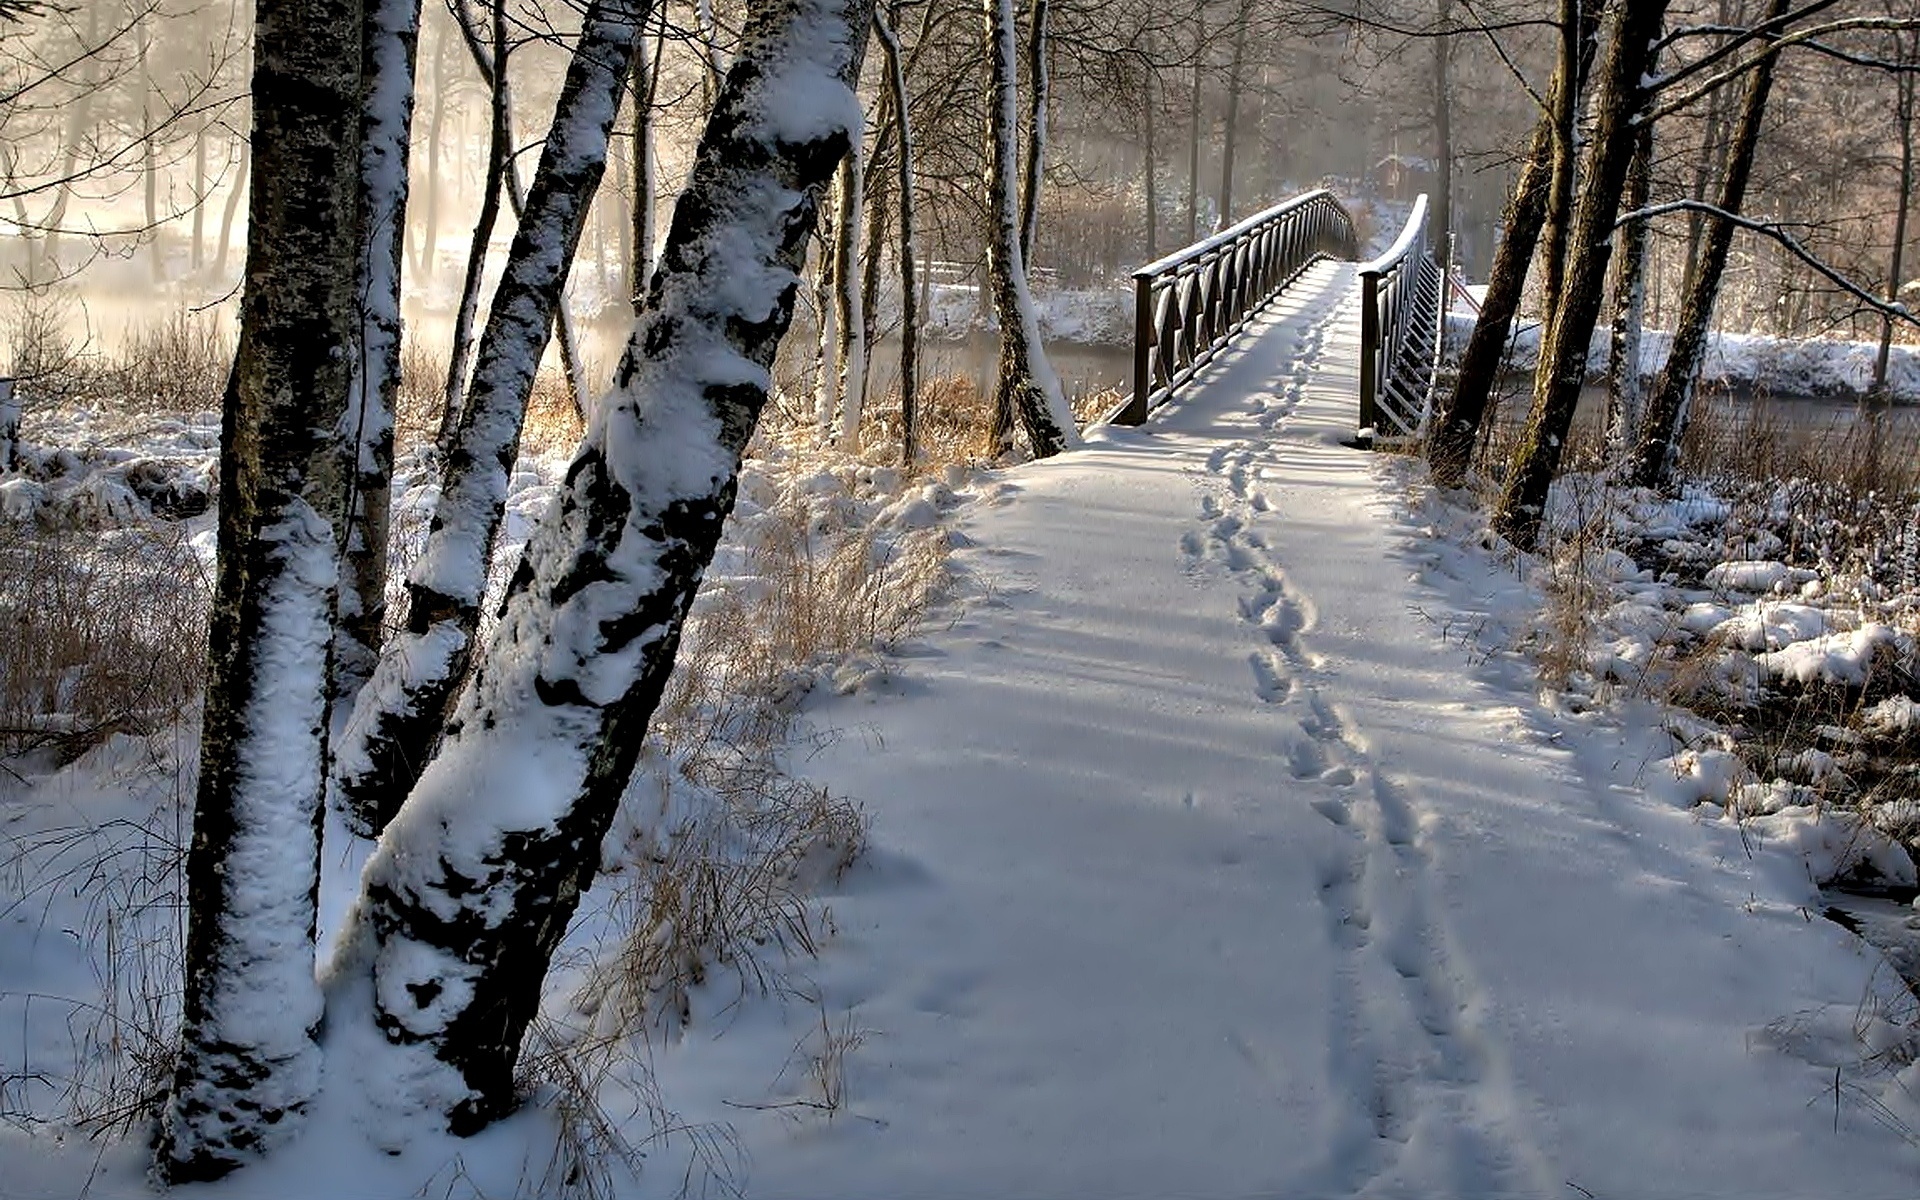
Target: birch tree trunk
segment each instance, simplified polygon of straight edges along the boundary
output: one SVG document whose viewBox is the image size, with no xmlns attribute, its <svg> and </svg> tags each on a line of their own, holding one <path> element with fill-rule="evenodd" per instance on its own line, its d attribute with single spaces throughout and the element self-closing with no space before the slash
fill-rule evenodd
<svg viewBox="0 0 1920 1200">
<path fill-rule="evenodd" d="M 453 693 L 468 671 L 493 544 L 501 521 L 529 395 L 577 246 L 606 164 L 608 146 L 647 0 L 595 0 L 589 7 L 556 104 L 555 114 L 478 349 L 473 377 L 447 452 L 440 497 L 422 554 L 409 574 L 407 627 L 382 654 L 371 684 L 361 692 L 337 757 L 336 784 L 344 812 L 360 832 L 377 836 L 396 812 L 429 758 Z"/>
<path fill-rule="evenodd" d="M 916 458 L 918 345 L 920 317 L 916 277 L 917 250 L 913 187 L 915 151 L 900 44 L 889 18 L 884 12 L 875 12 L 875 31 L 886 59 L 887 84 L 895 115 L 899 239 L 897 246 L 902 294 L 902 324 L 899 374 L 900 378 L 902 425 L 902 464 L 910 469 Z"/>
<path fill-rule="evenodd" d="M 1495 530 L 1521 551 L 1533 551 L 1538 543 L 1548 491 L 1558 467 L 1586 371 L 1588 348 L 1600 309 L 1611 248 L 1611 232 L 1648 95 L 1648 71 L 1667 0 L 1635 0 L 1614 10 L 1612 39 L 1601 74 L 1596 120 L 1582 174 L 1586 183 L 1570 227 L 1570 258 L 1558 309 L 1549 321 L 1534 379 L 1533 404 L 1492 523 Z"/>
<path fill-rule="evenodd" d="M 653 133 L 653 118 L 664 35 L 653 41 L 650 59 L 644 37 L 637 42 L 632 64 L 633 136 L 632 172 L 631 257 L 629 268 L 629 294 L 632 311 L 636 317 L 642 312 L 647 285 L 653 268 L 653 257 L 657 234 L 654 212 L 657 196 L 657 169 Z"/>
<path fill-rule="evenodd" d="M 457 0 L 451 7 L 465 41 L 488 87 L 490 123 L 487 161 L 481 193 L 481 204 L 472 235 L 450 342 L 448 367 L 443 390 L 442 422 L 437 440 L 441 448 L 449 445 L 460 416 L 486 259 L 499 211 L 501 189 L 511 151 L 511 104 L 506 82 L 510 44 L 506 38 L 504 0 L 491 0 L 492 55 L 483 55 L 479 34 L 464 0 Z"/>
<path fill-rule="evenodd" d="M 316 1033 L 323 1013 L 313 957 L 325 749 L 326 678 L 342 513 L 353 462 L 337 435 L 348 404 L 356 297 L 355 210 L 361 88 L 361 7 L 357 0 L 261 0 L 257 14 L 253 83 L 255 175 L 239 350 L 224 404 L 217 568 L 193 835 L 186 866 L 188 920 L 180 1053 L 155 1152 L 154 1173 L 167 1184 L 216 1178 L 281 1140 L 297 1126 L 320 1080 Z"/>
<path fill-rule="evenodd" d="M 1031 266 L 1034 260 L 1042 188 L 1044 183 L 1048 142 L 1048 108 L 1049 104 L 1048 41 L 1049 0 L 1032 0 L 1026 50 L 1030 95 L 1021 191 L 1020 224 L 1020 251 L 1024 262 Z"/>
<path fill-rule="evenodd" d="M 835 195 L 837 207 L 835 222 L 834 303 L 837 334 L 834 365 L 834 389 L 838 409 L 833 441 L 842 450 L 858 451 L 859 426 L 864 408 L 865 361 L 867 350 L 865 341 L 860 253 L 865 212 L 864 194 L 863 129 L 839 167 Z"/>
<path fill-rule="evenodd" d="M 825 184 L 857 134 L 862 113 L 852 91 L 872 18 L 871 0 L 769 0 L 750 11 L 743 47 L 718 97 L 612 393 L 596 410 L 564 488 L 513 577 L 500 621 L 439 751 L 362 874 L 363 893 L 331 973 L 337 979 L 370 970 L 372 1016 L 399 1056 L 380 1072 L 405 1084 L 378 1097 L 383 1105 L 442 1113 L 455 1133 L 469 1133 L 513 1108 L 515 1062 L 554 950 L 599 864 L 601 845 L 670 672 L 688 610 L 733 504 L 740 458 L 767 398 L 774 352 L 790 321 L 801 265 Z"/>
<path fill-rule="evenodd" d="M 366 0 L 362 51 L 367 79 L 362 104 L 358 199 L 361 230 L 359 274 L 360 327 L 343 437 L 357 450 L 349 495 L 334 657 L 333 699 L 349 704 L 373 673 L 383 639 L 394 438 L 394 403 L 400 382 L 402 333 L 401 295 L 420 0 Z"/>
<path fill-rule="evenodd" d="M 1017 160 L 1017 89 L 1012 0 L 984 0 L 990 70 L 987 192 L 989 205 L 989 274 L 1000 330 L 1000 358 L 995 387 L 994 434 L 998 448 L 1004 451 L 1014 420 L 1020 423 L 1035 457 L 1048 457 L 1078 442 L 1074 423 L 1043 347 L 1020 246 L 1020 228 L 1014 182 Z"/>
<path fill-rule="evenodd" d="M 1581 87 L 1594 54 L 1600 4 L 1585 4 L 1582 11 L 1578 52 L 1571 66 L 1563 62 L 1556 70 L 1549 93 L 1549 110 L 1538 121 L 1506 208 L 1503 237 L 1498 247 L 1480 312 L 1460 362 L 1455 381 L 1429 444 L 1428 455 L 1434 483 L 1455 488 L 1464 483 L 1474 447 L 1491 398 L 1546 215 L 1555 138 L 1552 113 L 1558 110 L 1560 90 Z"/>
<path fill-rule="evenodd" d="M 1636 442 L 1642 422 L 1645 396 L 1641 373 L 1641 362 L 1646 301 L 1646 266 L 1648 231 L 1645 220 L 1630 221 L 1618 231 L 1620 254 L 1613 282 L 1614 314 L 1611 333 L 1606 429 L 1609 461 L 1620 463 Z M 1640 126 L 1622 205 L 1630 212 L 1646 207 L 1650 196 L 1654 146 L 1654 125 L 1650 121 Z"/>
<path fill-rule="evenodd" d="M 1649 401 L 1645 424 L 1629 470 L 1630 481 L 1641 486 L 1656 486 L 1667 479 L 1675 459 L 1681 422 L 1703 359 L 1716 302 L 1735 227 L 1723 214 L 1738 214 L 1743 206 L 1753 158 L 1763 127 L 1778 49 L 1772 45 L 1760 53 L 1749 70 L 1741 110 L 1728 151 L 1727 165 L 1717 200 L 1717 213 L 1709 217 L 1699 263 L 1683 301 L 1673 343 Z M 1764 20 L 1774 22 L 1788 11 L 1792 0 L 1771 0 Z"/>
</svg>

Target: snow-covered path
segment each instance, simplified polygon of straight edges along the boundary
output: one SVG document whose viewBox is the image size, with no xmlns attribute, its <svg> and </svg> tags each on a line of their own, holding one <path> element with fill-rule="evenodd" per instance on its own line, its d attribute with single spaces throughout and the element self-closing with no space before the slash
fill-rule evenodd
<svg viewBox="0 0 1920 1200">
<path fill-rule="evenodd" d="M 1002 474 L 965 512 L 967 594 L 883 683 L 809 710 L 832 741 L 800 770 L 867 805 L 873 849 L 828 899 L 834 936 L 797 984 L 821 1006 L 748 1004 L 705 1014 L 654 1062 L 663 1098 L 688 1125 L 728 1124 L 744 1153 L 750 1197 L 1492 1197 L 1911 1197 L 1920 1173 L 1897 1063 L 1876 1063 L 1877 962 L 1806 905 L 1807 887 L 1728 831 L 1647 799 L 1636 784 L 1661 743 L 1628 728 L 1544 710 L 1521 668 L 1477 650 L 1471 631 L 1525 604 L 1510 576 L 1418 534 L 1391 463 L 1338 445 L 1352 430 L 1357 356 L 1351 266 L 1322 264 L 1143 430 L 1107 430 L 1082 451 Z M 670 1151 L 651 1160 L 651 1182 L 668 1189 L 682 1177 Z"/>
</svg>

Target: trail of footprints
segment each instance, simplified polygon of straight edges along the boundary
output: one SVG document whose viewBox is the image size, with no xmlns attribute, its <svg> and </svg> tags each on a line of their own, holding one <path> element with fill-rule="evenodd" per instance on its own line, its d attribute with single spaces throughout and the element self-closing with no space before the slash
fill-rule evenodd
<svg viewBox="0 0 1920 1200">
<path fill-rule="evenodd" d="M 1206 469 L 1227 484 L 1224 498 L 1210 491 L 1200 500 L 1200 525 L 1182 536 L 1181 549 L 1195 566 L 1205 558 L 1221 562 L 1244 583 L 1239 615 L 1258 635 L 1248 660 L 1254 694 L 1281 717 L 1284 768 L 1309 794 L 1306 803 L 1343 834 L 1340 850 L 1321 861 L 1318 888 L 1330 939 L 1344 957 L 1334 987 L 1333 1074 L 1351 1086 L 1354 1120 L 1331 1153 L 1332 1184 L 1356 1192 L 1418 1190 L 1417 1180 L 1395 1169 L 1413 1136 L 1415 1118 L 1439 1123 L 1459 1178 L 1521 1168 L 1511 1153 L 1481 1138 L 1469 1088 L 1487 1071 L 1487 1050 L 1464 1014 L 1466 1004 L 1431 912 L 1428 854 L 1421 844 L 1416 813 L 1400 785 L 1376 767 L 1365 738 L 1314 683 L 1323 661 L 1310 646 L 1318 615 L 1310 599 L 1294 590 L 1252 522 L 1272 504 L 1258 486 L 1261 463 L 1275 453 L 1275 438 L 1300 402 L 1338 307 L 1302 318 L 1292 370 L 1280 389 L 1280 401 L 1254 400 L 1255 437 L 1227 442 L 1210 453 Z"/>
</svg>

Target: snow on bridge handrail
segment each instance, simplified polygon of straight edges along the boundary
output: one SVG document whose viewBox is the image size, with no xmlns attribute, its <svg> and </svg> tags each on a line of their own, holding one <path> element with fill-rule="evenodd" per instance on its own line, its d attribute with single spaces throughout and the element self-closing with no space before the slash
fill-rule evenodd
<svg viewBox="0 0 1920 1200">
<path fill-rule="evenodd" d="M 1424 245 L 1428 200 L 1426 193 L 1422 193 L 1417 196 L 1404 227 L 1392 245 L 1374 259 L 1360 265 L 1358 270 L 1363 273 L 1370 272 L 1380 275 L 1393 268 L 1413 250 L 1416 241 Z"/>
<path fill-rule="evenodd" d="M 1353 259 L 1357 242 L 1351 217 L 1331 192 L 1322 188 L 1281 203 L 1135 271 L 1136 325 L 1133 396 L 1113 418 L 1116 423 L 1137 424 L 1192 376 L 1257 312 L 1309 264 L 1326 254 Z"/>
<path fill-rule="evenodd" d="M 1442 329 L 1443 279 L 1428 247 L 1428 197 L 1419 195 L 1400 234 L 1385 252 L 1360 266 L 1361 361 L 1359 411 L 1359 442 L 1368 445 L 1379 439 L 1401 441 L 1419 438 L 1426 430 Z"/>
</svg>

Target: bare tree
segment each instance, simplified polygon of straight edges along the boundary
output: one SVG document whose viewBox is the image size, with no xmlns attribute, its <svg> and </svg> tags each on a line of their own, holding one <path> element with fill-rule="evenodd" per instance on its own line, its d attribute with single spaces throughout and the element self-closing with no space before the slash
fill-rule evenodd
<svg viewBox="0 0 1920 1200">
<path fill-rule="evenodd" d="M 1494 529 L 1517 547 L 1530 552 L 1537 544 L 1549 488 L 1556 473 L 1586 372 L 1587 353 L 1604 292 L 1614 219 L 1636 139 L 1635 121 L 1644 118 L 1651 82 L 1647 75 L 1666 7 L 1665 0 L 1637 0 L 1616 9 L 1611 19 L 1612 34 L 1598 84 L 1595 127 L 1591 135 L 1582 173 L 1585 183 L 1570 226 L 1570 259 L 1556 308 L 1552 309 L 1535 374 L 1533 403 L 1493 521 Z"/>
<path fill-rule="evenodd" d="M 733 502 L 740 457 L 766 401 L 772 355 L 790 320 L 806 245 L 828 179 L 856 135 L 860 112 L 852 93 L 873 16 L 869 0 L 768 0 L 750 13 L 743 46 L 718 97 L 627 352 L 568 473 L 566 487 L 514 575 L 499 623 L 436 756 L 363 872 L 363 895 L 335 972 L 371 969 L 377 1023 L 414 1068 L 395 1104 L 443 1112 L 456 1133 L 476 1129 L 512 1107 L 514 1066 L 552 954 L 599 863 L 601 844 L 672 666 L 687 613 Z"/>
<path fill-rule="evenodd" d="M 356 705 L 338 756 L 336 780 L 344 810 L 361 831 L 376 835 L 386 826 L 429 759 L 450 699 L 468 670 L 490 563 L 532 384 L 589 210 L 605 169 L 609 140 L 648 0 L 595 0 L 589 5 L 476 356 L 473 376 L 448 445 L 440 497 L 422 554 L 408 576 L 407 628 L 388 646 Z"/>
<path fill-rule="evenodd" d="M 258 12 L 253 90 L 255 171 L 240 344 L 225 403 L 217 570 L 192 844 L 186 867 L 189 912 L 181 1050 L 156 1154 L 155 1172 L 169 1183 L 218 1177 L 290 1133 L 319 1083 L 317 1032 L 323 1008 L 313 969 L 320 811 L 326 744 L 326 670 L 351 457 L 339 433 L 348 405 L 357 322 L 356 197 L 360 124 L 362 9 L 356 0 L 262 0 Z"/>
</svg>

